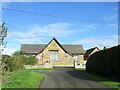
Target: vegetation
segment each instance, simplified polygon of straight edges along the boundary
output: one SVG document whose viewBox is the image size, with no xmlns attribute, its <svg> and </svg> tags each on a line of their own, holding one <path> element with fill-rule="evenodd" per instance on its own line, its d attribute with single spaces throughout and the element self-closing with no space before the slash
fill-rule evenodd
<svg viewBox="0 0 120 90">
<path fill-rule="evenodd" d="M 3 67 L 2 66 L 3 74 L 7 71 L 11 72 L 23 69 L 25 69 L 24 66 L 25 65 L 33 65 L 38 62 L 34 59 L 36 58 L 32 56 L 25 56 L 23 53 L 19 52 L 20 53 L 16 52 L 18 53 L 15 52 L 12 56 L 5 55 L 4 54 L 2 59 L 1 59 Z"/>
<path fill-rule="evenodd" d="M 120 74 L 120 68 L 119 66 L 120 62 L 119 58 L 120 60 L 120 51 L 119 53 L 120 49 L 120 45 L 118 45 L 118 46 L 110 48 L 110 49 L 101 50 L 101 51 L 95 53 L 89 57 L 87 62 L 86 65 L 86 71 L 92 73 L 101 75 L 111 78 L 116 81 L 120 81 L 120 76 L 119 78 Z"/>
<path fill-rule="evenodd" d="M 34 72 L 26 70 L 22 70 L 22 71 L 15 72 L 7 73 L 3 76 L 3 82 L 4 80 L 3 84 L 3 88 L 39 88 L 40 84 L 40 81 L 42 81 L 44 77 L 44 75 L 39 73 Z"/>
<path fill-rule="evenodd" d="M 2 26 L 0 26 L 1 27 L 0 34 L 0 45 L 5 45 L 7 43 L 4 42 L 4 38 L 7 37 L 7 28 L 5 27 L 5 23 L 2 23 Z"/>
<path fill-rule="evenodd" d="M 25 65 L 33 65 L 37 63 L 37 59 L 36 61 L 34 56 L 21 56 L 21 59 L 24 60 Z"/>
<path fill-rule="evenodd" d="M 3 67 L 2 65 L 3 74 L 7 71 L 11 72 L 14 71 L 19 70 L 24 68 L 24 61 L 21 59 L 17 57 L 11 57 L 6 55 L 2 57 L 4 58 L 1 59 L 2 63 Z"/>
<path fill-rule="evenodd" d="M 25 70 L 24 65 L 34 65 L 37 61 L 36 62 L 35 57 L 31 56 L 27 56 L 23 53 L 25 52 L 21 52 L 17 51 L 15 53 L 14 52 L 12 56 L 5 55 L 1 55 L 1 51 L 4 49 L 0 48 L 0 61 L 2 65 L 2 78 L 0 76 L 0 80 L 1 78 L 2 80 L 3 88 L 38 88 L 40 84 L 40 82 L 43 78 L 43 75 L 38 73 L 33 72 L 29 70 Z M 3 23 L 1 27 L 0 25 L 0 46 L 4 46 L 5 49 L 5 47 L 7 42 L 4 42 L 5 37 L 7 37 L 7 28 L 5 27 L 5 23 Z M 0 90 L 2 86 L 1 84 L 1 80 L 0 82 Z"/>
<path fill-rule="evenodd" d="M 12 56 L 4 55 L 3 55 L 1 60 L 2 62 L 1 61 L 2 65 L 2 69 L 3 73 L 2 71 L 3 76 L 2 81 L 3 86 L 1 87 L 6 88 L 39 88 L 40 84 L 40 81 L 43 79 L 44 75 L 39 73 L 32 72 L 31 70 L 26 70 L 24 67 L 24 65 L 33 65 L 38 61 L 36 61 L 34 56 L 27 56 L 22 52 L 16 51 Z"/>
<path fill-rule="evenodd" d="M 20 51 L 16 51 L 11 55 L 16 56 L 24 55 L 24 52 Z"/>
<path fill-rule="evenodd" d="M 84 75 L 90 78 L 103 84 L 112 88 L 119 90 L 120 88 L 120 82 L 115 81 L 108 78 L 100 75 L 96 75 L 85 71 L 85 69 L 76 69 L 78 70 Z"/>
</svg>

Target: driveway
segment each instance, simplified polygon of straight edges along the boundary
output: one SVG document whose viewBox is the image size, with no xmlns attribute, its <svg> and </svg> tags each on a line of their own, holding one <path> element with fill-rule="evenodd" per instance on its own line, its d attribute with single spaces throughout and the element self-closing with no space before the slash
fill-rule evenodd
<svg viewBox="0 0 120 90">
<path fill-rule="evenodd" d="M 45 74 L 45 78 L 41 85 L 41 88 L 102 88 L 100 89 L 106 88 L 110 88 L 108 87 L 107 87 L 98 82 L 91 79 L 85 76 L 81 73 L 81 71 L 76 70 L 72 68 L 57 68 L 54 70 L 36 70 L 36 72 L 39 72 Z"/>
</svg>

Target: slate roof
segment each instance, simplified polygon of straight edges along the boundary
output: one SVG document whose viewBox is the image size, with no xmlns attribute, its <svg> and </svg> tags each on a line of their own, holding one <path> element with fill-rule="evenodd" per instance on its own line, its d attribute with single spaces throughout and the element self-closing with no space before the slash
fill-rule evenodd
<svg viewBox="0 0 120 90">
<path fill-rule="evenodd" d="M 22 44 L 21 47 L 20 51 L 22 51 L 27 54 L 36 54 L 43 50 L 46 46 L 46 44 Z"/>
<path fill-rule="evenodd" d="M 43 50 L 47 45 L 48 44 L 22 44 L 21 46 L 21 50 L 19 51 L 22 51 L 26 53 L 27 54 L 37 54 Z M 72 55 L 77 54 L 84 54 L 85 52 L 82 46 L 83 45 L 77 45 L 65 44 L 61 44 L 61 46 L 70 54 L 74 54 Z"/>
<path fill-rule="evenodd" d="M 73 54 L 84 54 L 85 52 L 82 46 L 83 45 L 78 45 L 66 44 L 62 44 L 62 46 L 68 53 Z"/>
<path fill-rule="evenodd" d="M 89 56 L 94 50 L 95 49 L 97 48 L 99 51 L 99 48 L 95 47 L 94 48 L 88 49 L 85 54 L 85 56 Z"/>
</svg>

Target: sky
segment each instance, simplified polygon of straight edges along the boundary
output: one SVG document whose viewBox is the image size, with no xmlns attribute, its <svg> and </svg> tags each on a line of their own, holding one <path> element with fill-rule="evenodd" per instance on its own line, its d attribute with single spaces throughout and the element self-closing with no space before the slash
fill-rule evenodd
<svg viewBox="0 0 120 90">
<path fill-rule="evenodd" d="M 97 47 L 101 49 L 105 46 L 109 48 L 118 44 L 118 3 L 116 2 L 7 2 L 3 2 L 2 5 L 3 8 L 2 13 L 2 21 L 6 23 L 5 24 L 8 29 L 8 36 L 4 39 L 7 43 L 6 47 L 3 52 L 3 54 L 7 54 L 10 55 L 14 52 L 18 50 L 20 50 L 21 44 L 47 44 L 54 36 L 58 41 L 59 43 L 64 44 L 78 44 L 82 45 L 85 50 L 89 49 L 93 47 Z"/>
</svg>

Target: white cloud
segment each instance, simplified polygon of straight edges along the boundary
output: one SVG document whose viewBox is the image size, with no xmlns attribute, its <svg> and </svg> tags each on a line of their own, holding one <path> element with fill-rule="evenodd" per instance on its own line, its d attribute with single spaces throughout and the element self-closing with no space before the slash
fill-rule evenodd
<svg viewBox="0 0 120 90">
<path fill-rule="evenodd" d="M 48 37 L 59 37 L 64 39 L 65 38 L 69 36 L 73 36 L 78 37 L 74 35 L 77 35 L 77 33 L 84 34 L 91 34 L 90 31 L 98 29 L 98 26 L 100 25 L 92 24 L 84 24 L 68 23 L 51 23 L 53 24 L 43 25 L 44 26 L 40 25 L 36 24 L 37 25 L 29 25 L 29 27 L 28 28 L 20 29 L 24 31 L 20 32 L 21 31 L 15 31 L 13 30 L 12 32 L 8 32 L 8 40 L 11 40 L 11 42 L 16 43 L 29 43 L 27 44 L 32 43 L 43 43 L 46 39 L 47 41 Z M 98 46 L 96 47 L 103 48 L 105 46 L 110 47 L 116 45 L 117 45 L 118 41 L 118 37 L 117 35 L 114 35 L 110 36 L 97 36 L 96 38 L 96 36 L 84 38 L 79 40 L 73 43 L 81 44 L 88 49 L 91 47 Z M 17 50 L 14 47 L 13 49 L 8 47 L 4 52 L 5 53 L 10 54 L 12 53 Z M 47 36 L 47 40 L 46 38 Z"/>
<path fill-rule="evenodd" d="M 26 34 L 26 33 L 18 31 L 14 31 L 16 32 L 8 32 L 8 36 L 6 37 L 10 38 L 14 38 L 16 37 L 23 38 L 28 37 L 30 36 Z"/>
<path fill-rule="evenodd" d="M 75 24 L 67 23 L 51 23 L 53 24 L 43 25 L 45 26 L 37 25 L 30 25 L 26 30 L 28 31 L 22 30 L 25 32 L 16 31 L 12 32 L 8 32 L 8 38 L 10 39 L 14 39 L 12 40 L 17 41 L 21 43 L 27 42 L 31 43 L 30 42 L 34 43 L 32 42 L 37 42 L 40 41 L 41 43 L 44 38 L 42 37 L 62 37 L 62 38 L 72 35 L 74 35 L 81 32 L 88 32 L 92 30 L 94 30 L 94 28 L 95 26 L 91 24 L 87 25 L 80 25 L 73 23 Z"/>
<path fill-rule="evenodd" d="M 105 36 L 101 37 L 100 35 L 100 37 L 96 37 L 95 39 L 95 37 L 85 38 L 82 39 L 75 42 L 75 43 L 79 44 L 83 44 L 83 46 L 87 49 L 91 48 L 92 47 L 96 47 L 96 46 L 102 49 L 105 45 L 107 47 L 111 47 L 117 45 L 118 45 L 118 36 L 117 35 L 114 35 L 110 36 Z"/>
<path fill-rule="evenodd" d="M 26 33 L 30 35 L 43 36 L 49 36 L 56 37 L 54 36 L 61 37 L 68 36 L 69 35 L 75 32 L 76 31 L 71 30 L 70 28 L 71 24 L 67 23 L 52 23 L 54 24 L 49 24 L 44 26 L 36 25 L 35 25 L 31 27 L 30 28 L 29 32 Z"/>
<path fill-rule="evenodd" d="M 40 37 L 36 38 L 20 38 L 22 39 L 18 38 L 17 38 L 11 41 L 17 41 L 17 42 L 29 44 L 30 43 L 37 43 L 35 42 L 39 43 L 43 43 L 41 42 L 45 39 L 43 38 L 38 38 Z"/>
</svg>

